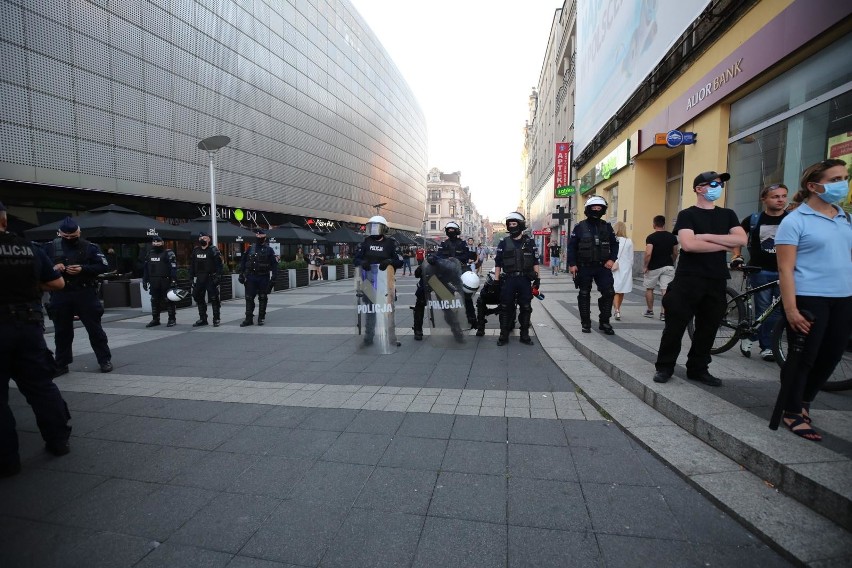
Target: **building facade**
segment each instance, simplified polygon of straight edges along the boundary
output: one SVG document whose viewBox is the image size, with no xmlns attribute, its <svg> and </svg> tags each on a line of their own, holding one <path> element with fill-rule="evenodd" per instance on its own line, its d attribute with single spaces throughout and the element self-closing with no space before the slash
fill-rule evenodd
<svg viewBox="0 0 852 568">
<path fill-rule="evenodd" d="M 600 129 L 586 132 L 581 138 L 588 140 L 575 159 L 583 199 L 595 194 L 609 199 L 611 220 L 624 220 L 634 241 L 640 243 L 651 230 L 651 219 L 662 213 L 671 225 L 678 211 L 697 202 L 691 182 L 698 173 L 710 170 L 732 174 L 720 204 L 734 209 L 741 219 L 760 209 L 759 194 L 762 187 L 783 182 L 795 193 L 801 172 L 806 166 L 830 157 L 852 161 L 852 59 L 847 55 L 852 49 L 852 1 L 810 0 L 718 1 L 696 3 L 701 13 L 677 32 L 675 44 L 656 59 L 651 73 L 621 102 L 618 113 L 607 118 Z M 658 4 L 658 11 L 673 10 L 675 1 Z M 680 2 L 680 9 L 695 2 Z M 578 89 L 585 88 L 579 78 Z"/>
<path fill-rule="evenodd" d="M 348 0 L 218 0 L 131 0 L 116 2 L 89 0 L 0 0 L 0 137 L 0 192 L 12 215 L 34 226 L 113 202 L 171 222 L 210 214 L 208 155 L 197 147 L 200 140 L 215 135 L 229 136 L 231 143 L 215 155 L 217 215 L 231 218 L 239 208 L 243 226 L 269 226 L 287 222 L 323 224 L 328 231 L 341 223 L 363 224 L 379 206 L 393 228 L 414 233 L 421 229 L 426 192 L 427 142 L 425 119 L 416 99 L 390 57 Z"/>
<path fill-rule="evenodd" d="M 445 228 L 447 223 L 451 221 L 458 223 L 461 229 L 462 239 L 473 238 L 477 244 L 484 241 L 486 237 L 486 231 L 484 227 L 482 217 L 473 202 L 470 188 L 461 185 L 461 172 L 443 173 L 437 168 L 431 168 L 427 177 L 427 200 L 422 234 L 431 239 L 440 240 L 445 237 Z"/>
</svg>

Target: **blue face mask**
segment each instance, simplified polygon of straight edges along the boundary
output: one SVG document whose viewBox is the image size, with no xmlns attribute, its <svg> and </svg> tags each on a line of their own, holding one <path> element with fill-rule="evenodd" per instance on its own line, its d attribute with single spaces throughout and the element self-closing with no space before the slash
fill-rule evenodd
<svg viewBox="0 0 852 568">
<path fill-rule="evenodd" d="M 707 200 L 712 202 L 720 198 L 722 194 L 723 188 L 722 184 L 715 187 L 709 186 L 705 194 L 704 195 Z"/>
<path fill-rule="evenodd" d="M 824 193 L 816 193 L 824 202 L 831 204 L 838 202 L 844 198 L 845 198 L 849 190 L 849 185 L 847 181 L 841 180 L 839 181 L 823 184 L 818 184 L 824 187 Z"/>
</svg>

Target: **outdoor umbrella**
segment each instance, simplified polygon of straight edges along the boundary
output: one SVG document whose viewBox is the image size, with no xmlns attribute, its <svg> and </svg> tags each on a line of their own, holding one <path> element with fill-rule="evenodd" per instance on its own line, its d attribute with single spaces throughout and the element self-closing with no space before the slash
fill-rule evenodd
<svg viewBox="0 0 852 568">
<path fill-rule="evenodd" d="M 390 235 L 392 237 L 401 245 L 406 246 L 415 246 L 419 243 L 413 239 L 409 236 L 404 233 L 397 232 Z"/>
<path fill-rule="evenodd" d="M 285 244 L 311 244 L 314 240 L 319 244 L 325 243 L 326 239 L 322 236 L 300 227 L 292 223 L 286 223 L 276 228 L 265 231 L 268 238 L 274 238 L 277 242 Z"/>
<path fill-rule="evenodd" d="M 236 242 L 239 236 L 244 240 L 255 237 L 254 232 L 231 223 L 223 219 L 217 218 L 217 237 L 220 242 Z M 192 235 L 196 235 L 203 230 L 206 234 L 211 234 L 211 221 L 209 216 L 204 216 L 180 225 L 180 227 L 191 231 Z"/>
<path fill-rule="evenodd" d="M 324 237 L 328 242 L 333 243 L 356 244 L 363 242 L 365 236 L 356 232 L 347 226 L 342 226 L 324 235 Z"/>
<path fill-rule="evenodd" d="M 190 237 L 191 231 L 180 227 L 163 223 L 132 210 L 113 204 L 93 209 L 78 216 L 71 218 L 81 227 L 83 238 L 94 241 L 101 240 L 138 242 L 148 240 L 151 234 L 155 233 L 168 240 L 184 240 Z M 39 241 L 51 240 L 57 236 L 57 231 L 60 221 L 29 229 L 24 232 L 28 239 Z"/>
</svg>

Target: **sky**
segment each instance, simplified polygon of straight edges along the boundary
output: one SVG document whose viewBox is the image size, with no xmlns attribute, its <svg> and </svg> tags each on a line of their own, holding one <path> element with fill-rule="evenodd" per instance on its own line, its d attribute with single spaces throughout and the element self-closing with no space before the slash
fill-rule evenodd
<svg viewBox="0 0 852 568">
<path fill-rule="evenodd" d="M 537 86 L 555 11 L 562 6 L 563 1 L 541 0 L 350 0 L 385 48 L 411 88 L 426 117 L 429 140 L 428 168 L 435 167 L 446 173 L 460 171 L 462 185 L 470 188 L 477 210 L 492 221 L 498 221 L 517 208 L 523 174 L 521 162 L 524 123 L 529 118 L 528 101 L 533 88 Z"/>
</svg>

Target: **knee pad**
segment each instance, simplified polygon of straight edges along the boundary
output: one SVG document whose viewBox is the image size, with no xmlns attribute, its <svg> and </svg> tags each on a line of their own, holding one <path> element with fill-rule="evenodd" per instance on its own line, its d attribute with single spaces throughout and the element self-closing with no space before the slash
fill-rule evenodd
<svg viewBox="0 0 852 568">
<path fill-rule="evenodd" d="M 607 298 L 614 298 L 615 294 L 614 290 L 613 288 L 601 291 L 601 293 L 602 297 Z"/>
<path fill-rule="evenodd" d="M 582 298 L 590 298 L 591 294 L 591 288 L 587 289 L 581 288 L 578 295 Z"/>
</svg>

